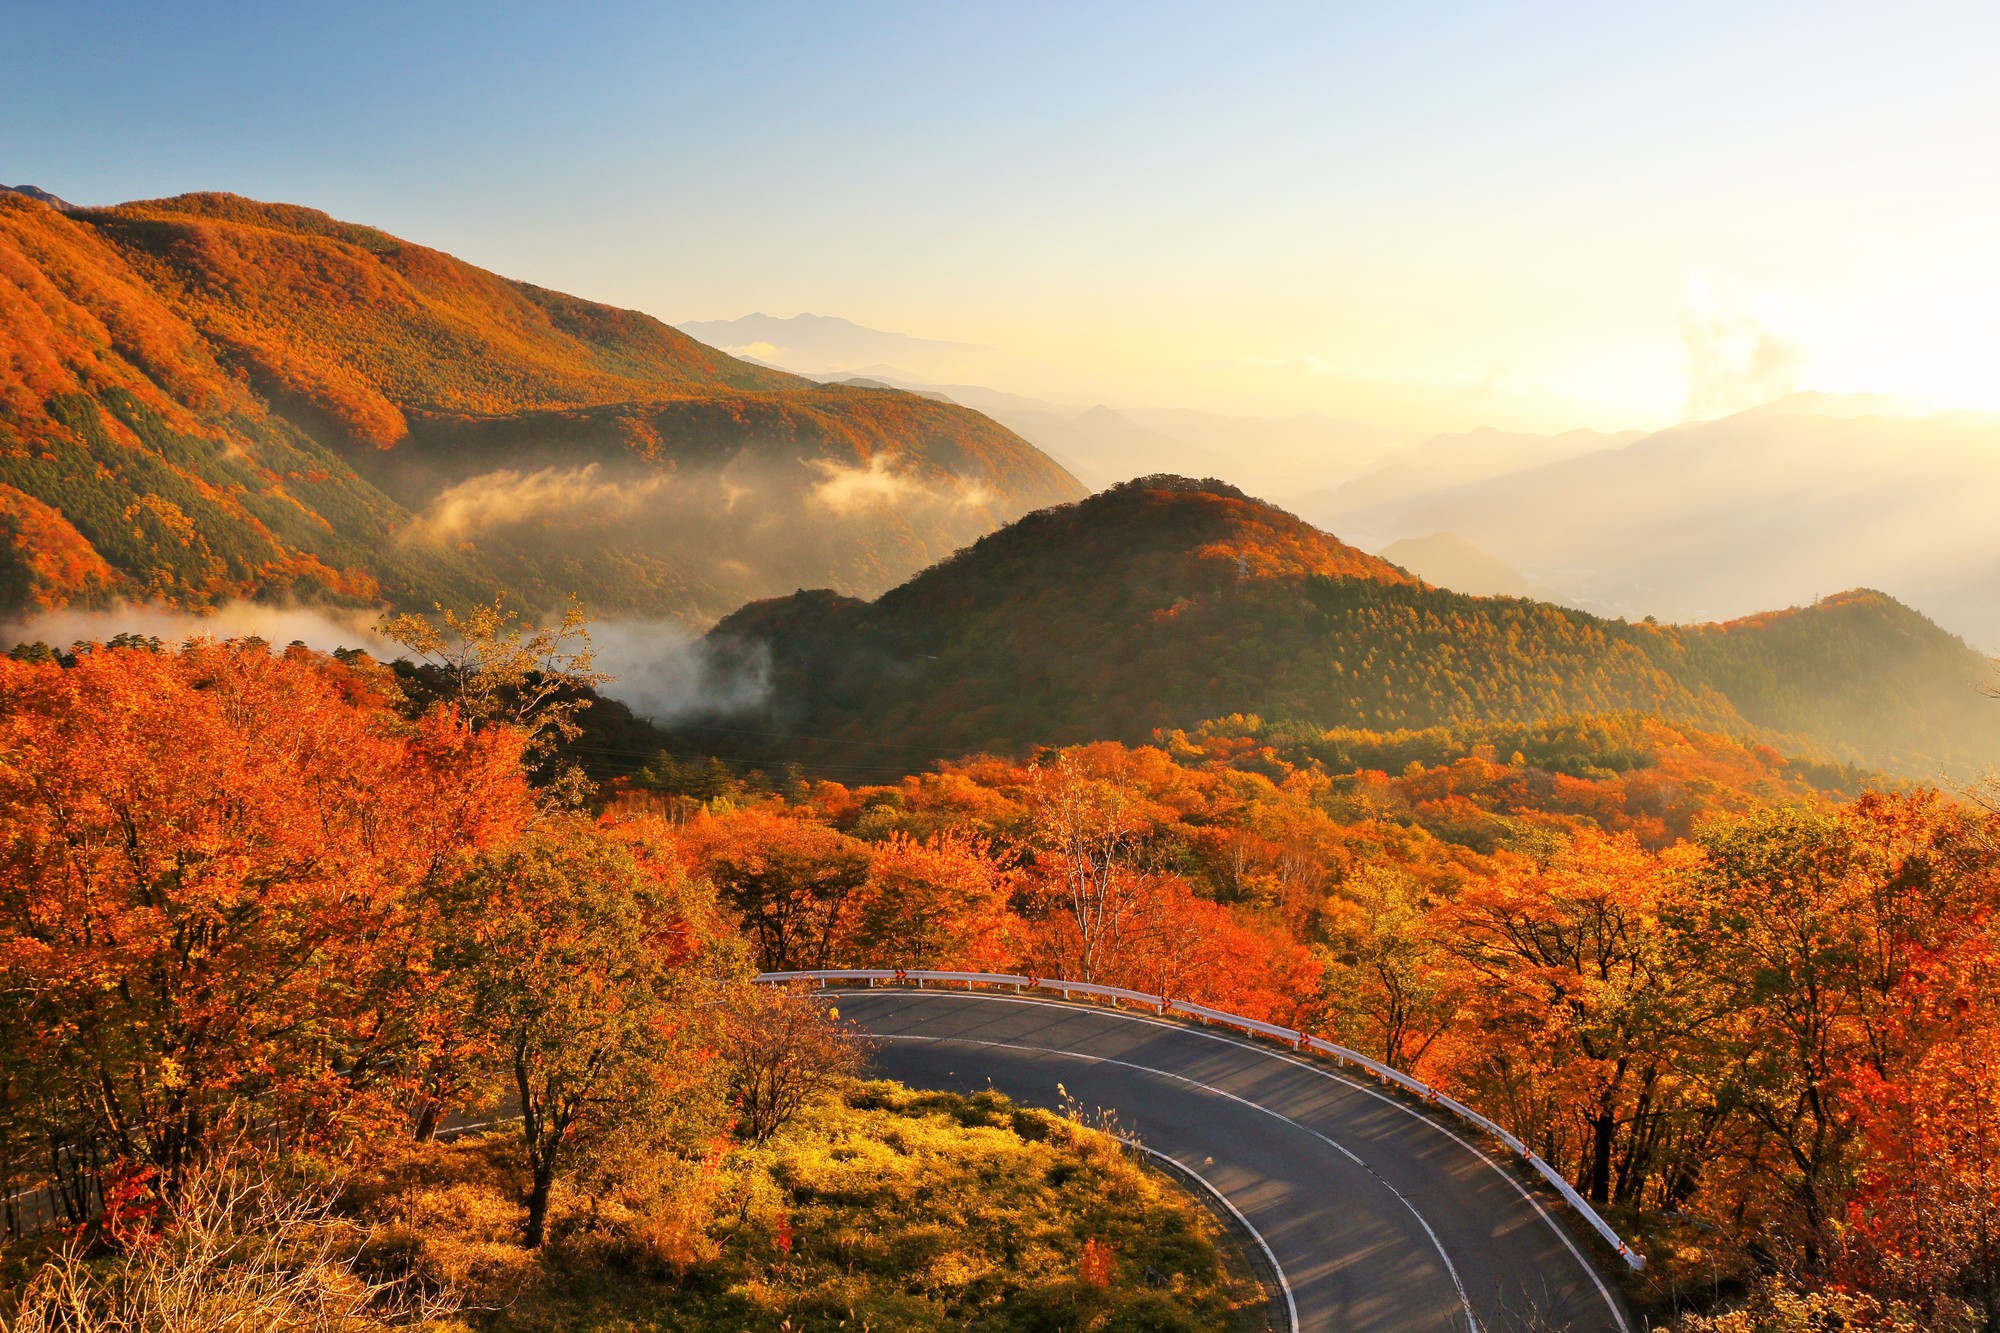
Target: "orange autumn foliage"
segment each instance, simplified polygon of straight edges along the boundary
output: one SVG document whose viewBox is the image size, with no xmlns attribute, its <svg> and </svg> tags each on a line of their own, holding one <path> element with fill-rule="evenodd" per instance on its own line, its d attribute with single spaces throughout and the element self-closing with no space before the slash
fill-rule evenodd
<svg viewBox="0 0 2000 1333">
<path fill-rule="evenodd" d="M 1649 1115 L 1676 1091 L 1677 1035 L 1685 1028 L 1692 977 L 1664 944 L 1658 918 L 1695 857 L 1687 846 L 1665 855 L 1648 853 L 1633 838 L 1580 834 L 1544 865 L 1518 857 L 1499 858 L 1492 872 L 1433 910 L 1426 925 L 1463 977 L 1458 1024 L 1477 1037 L 1451 1045 L 1437 1063 L 1450 1082 L 1486 1091 L 1485 1104 L 1504 1107 L 1517 1131 L 1556 1157 L 1581 1163 L 1581 1190 L 1595 1202 L 1628 1201 L 1656 1167 Z"/>
<path fill-rule="evenodd" d="M 695 814 L 676 835 L 690 870 L 712 878 L 741 917 L 766 967 L 869 966 L 1036 972 L 1121 985 L 1229 1007 L 1279 1021 L 1292 1022 L 1315 1007 L 1320 964 L 1270 914 L 1214 901 L 1189 880 L 1158 865 L 1153 851 L 1163 831 L 1206 816 L 1213 798 L 1236 810 L 1250 803 L 1225 794 L 1230 784 L 1182 769 L 1160 751 L 1107 744 L 1077 748 L 1045 766 L 1022 766 L 983 757 L 887 790 L 815 783 L 796 806 L 770 801 L 744 808 L 719 801 Z"/>
<path fill-rule="evenodd" d="M 1013 759 L 977 756 L 882 786 L 732 784 L 591 820 L 533 809 L 512 729 L 470 729 L 446 706 L 409 720 L 389 672 L 293 650 L 200 643 L 178 654 L 102 647 L 60 664 L 0 660 L 0 1174 L 65 1143 L 102 1145 L 101 1180 L 171 1182 L 219 1124 L 251 1120 L 327 1144 L 400 1110 L 433 1116 L 492 1095 L 498 1013 L 546 1028 L 544 1008 L 567 995 L 568 1032 L 604 1034 L 639 996 L 665 1005 L 621 1049 L 682 1026 L 701 1004 L 630 983 L 644 960 L 673 962 L 690 984 L 720 982 L 749 951 L 766 967 L 887 966 L 1020 970 L 1091 978 L 1312 1029 L 1421 1075 L 1507 1124 L 1625 1227 L 1698 1226 L 1704 1266 L 1782 1263 L 1815 1281 L 1848 1280 L 1949 1320 L 1992 1305 L 2000 1084 L 2000 826 L 1985 812 L 1930 791 L 1835 793 L 1775 753 L 1637 718 L 1590 719 L 1451 740 L 1438 734 L 1278 733 L 1237 718 L 1141 748 L 1100 742 Z M 538 1049 L 530 1083 L 588 1066 L 599 1039 L 563 1038 Z M 697 1053 L 686 1043 L 631 1064 L 628 1092 Z"/>
<path fill-rule="evenodd" d="M 1697 1218 L 1708 1263 L 1742 1265 L 1751 1245 L 1780 1246 L 1786 1263 L 1823 1276 L 1841 1261 L 1840 1208 L 1863 1207 L 1874 1220 L 1949 1196 L 1966 1216 L 1979 1180 L 1943 1163 L 1978 1160 L 1975 1107 L 1931 1074 L 1971 1017 L 1992 1025 L 2000 846 L 1992 819 L 1931 792 L 1838 791 L 1856 775 L 1789 761 L 1770 750 L 1633 716 L 1452 736 L 1445 733 L 1268 733 L 1253 719 L 1231 719 L 1149 748 L 1100 743 L 1039 752 L 1026 762 L 980 754 L 880 787 L 816 782 L 789 800 L 738 791 L 764 821 L 806 821 L 880 854 L 954 836 L 977 842 L 1008 881 L 1012 969 L 1120 984 L 1312 1029 L 1420 1075 L 1501 1120 L 1613 1214 Z M 1910 1135 L 1959 1145 L 1919 1181 L 1869 1165 L 1905 1155 Z M 996 968 L 991 951 L 932 954 L 939 966 Z M 1889 1221 L 1870 1221 L 1900 1263 L 1917 1250 Z M 828 962 L 899 963 L 833 947 Z"/>
<path fill-rule="evenodd" d="M 1947 1322 L 1968 1302 L 1989 1325 L 2000 1312 L 2000 1030 L 1987 1015 L 1924 1052 L 1909 1070 L 1894 1079 L 1866 1069 L 1855 1078 L 1868 1154 L 1847 1218 L 1857 1240 L 1852 1257 L 1853 1276 L 1867 1286 L 1909 1299 L 1939 1324 Z"/>
<path fill-rule="evenodd" d="M 0 606 L 88 601 L 102 565 L 116 593 L 197 608 L 225 599 L 292 592 L 414 608 L 482 601 L 503 590 L 539 607 L 580 591 L 594 603 L 713 614 L 812 579 L 880 587 L 1028 508 L 1075 496 L 1076 482 L 1006 429 L 965 408 L 908 393 L 820 384 L 732 358 L 657 320 L 504 278 L 439 252 L 308 209 L 210 193 L 64 212 L 17 193 L 0 194 L 0 483 L 57 515 L 61 558 L 37 564 L 5 549 L 21 505 L 0 503 Z M 723 462 L 768 505 L 786 505 L 799 529 L 775 545 L 745 515 L 720 519 L 689 499 L 672 522 L 622 522 L 617 512 L 554 516 L 565 535 L 556 554 L 529 542 L 462 541 L 416 517 L 476 476 L 501 489 L 547 467 L 652 494 L 667 475 L 707 487 Z M 814 489 L 832 475 L 888 466 L 922 487 L 966 485 L 978 503 L 836 523 Z M 754 542 L 757 566 L 721 577 L 717 550 Z M 171 506 L 178 519 L 144 522 L 149 501 Z"/>
<path fill-rule="evenodd" d="M 91 601 L 117 586 L 118 574 L 57 510 L 12 487 L 0 483 L 0 604 L 44 608 Z"/>
<path fill-rule="evenodd" d="M 737 913 L 764 969 L 777 971 L 832 967 L 851 926 L 856 896 L 867 879 L 871 857 L 866 844 L 816 822 L 766 808 L 701 813 L 680 833 L 680 852 L 689 871 L 714 882 L 725 905 Z"/>
<path fill-rule="evenodd" d="M 305 1133 L 337 1133 L 353 1070 L 389 1026 L 408 893 L 446 855 L 510 836 L 532 812 L 514 735 L 501 729 L 474 734 L 446 712 L 409 724 L 385 708 L 354 702 L 358 669 L 298 652 L 275 658 L 260 644 L 196 643 L 173 655 L 128 648 L 84 652 L 72 668 L 0 658 L 0 969 L 10 990 L 33 997 L 15 1016 L 58 1118 L 120 1156 L 178 1174 L 246 1096 Z"/>
<path fill-rule="evenodd" d="M 920 840 L 899 832 L 874 845 L 868 876 L 857 892 L 839 955 L 855 965 L 1004 971 L 1011 967 L 1018 952 L 1018 923 L 1009 908 L 1011 877 L 992 857 L 987 843 L 975 835 L 951 830 Z"/>
</svg>

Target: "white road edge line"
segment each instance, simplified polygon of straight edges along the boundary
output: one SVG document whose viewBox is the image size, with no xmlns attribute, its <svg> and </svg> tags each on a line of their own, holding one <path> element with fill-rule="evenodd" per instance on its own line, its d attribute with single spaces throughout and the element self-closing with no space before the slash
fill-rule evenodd
<svg viewBox="0 0 2000 1333">
<path fill-rule="evenodd" d="M 922 1041 L 942 1045 L 957 1045 L 1012 1050 L 1117 1066 L 1186 1084 L 1272 1117 L 1341 1152 L 1386 1189 L 1410 1212 L 1432 1243 L 1451 1280 L 1471 1330 L 1475 1333 L 1481 1328 L 1457 1270 L 1433 1228 L 1412 1202 L 1350 1149 L 1330 1137 L 1275 1110 L 1228 1091 L 1179 1074 L 1110 1057 L 1056 1049 L 967 1038 L 931 1037 L 914 1034 L 874 1034 L 876 1040 Z"/>
<path fill-rule="evenodd" d="M 1382 1091 L 1343 1074 L 1271 1049 L 1187 1024 L 1166 1022 L 1126 1011 L 991 993 L 942 990 L 924 991 L 925 997 L 939 996 L 1051 1008 L 1066 1012 L 1092 1012 L 1188 1034 L 1239 1048 L 1298 1067 L 1379 1100 L 1454 1141 L 1502 1178 L 1538 1213 L 1588 1277 L 1622 1332 L 1633 1333 L 1622 1307 L 1605 1284 L 1595 1264 L 1584 1256 L 1566 1229 L 1532 1193 L 1482 1149 L 1441 1124 Z M 875 994 L 887 995 L 896 993 L 885 989 Z M 842 992 L 828 988 L 828 994 L 838 995 Z"/>
<path fill-rule="evenodd" d="M 1168 1154 L 1152 1148 L 1134 1139 L 1120 1139 L 1128 1146 L 1172 1164 L 1175 1168 L 1200 1184 L 1256 1241 L 1280 1286 L 1286 1307 L 1289 1333 L 1299 1333 L 1298 1312 L 1289 1280 L 1267 1241 L 1242 1212 L 1220 1189 L 1193 1168 Z"/>
</svg>

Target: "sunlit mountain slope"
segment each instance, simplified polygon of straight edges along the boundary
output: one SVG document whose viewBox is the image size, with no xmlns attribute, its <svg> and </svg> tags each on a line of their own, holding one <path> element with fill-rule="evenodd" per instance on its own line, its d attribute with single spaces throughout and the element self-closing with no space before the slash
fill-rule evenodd
<svg viewBox="0 0 2000 1333">
<path fill-rule="evenodd" d="M 1019 513 L 1082 494 L 1077 482 L 1023 440 L 970 409 L 889 390 L 822 385 L 733 359 L 651 318 L 508 280 L 442 253 L 308 209 L 209 194 L 66 212 L 16 192 L 0 199 L 0 551 L 0 587 L 15 607 L 146 596 L 189 607 L 239 595 L 425 604 L 512 590 L 541 605 L 575 590 L 602 608 L 707 620 L 750 598 L 813 582 L 875 593 Z"/>
</svg>

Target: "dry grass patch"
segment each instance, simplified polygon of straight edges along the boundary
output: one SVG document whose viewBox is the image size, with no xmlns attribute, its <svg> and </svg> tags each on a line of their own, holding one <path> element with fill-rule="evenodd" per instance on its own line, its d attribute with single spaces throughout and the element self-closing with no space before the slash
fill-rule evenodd
<svg viewBox="0 0 2000 1333">
<path fill-rule="evenodd" d="M 1016 1107 L 994 1092 L 967 1097 L 915 1092 L 887 1083 L 856 1083 L 808 1110 L 761 1146 L 720 1141 L 689 1154 L 634 1140 L 619 1146 L 596 1177 L 574 1180 L 553 1199 L 548 1247 L 538 1256 L 520 1248 L 519 1147 L 508 1135 L 401 1149 L 350 1190 L 349 1205 L 373 1232 L 367 1256 L 378 1272 L 460 1292 L 467 1323 L 489 1333 L 795 1333 L 816 1329 L 908 1333 L 977 1328 L 982 1333 L 1217 1333 L 1256 1325 L 1262 1295 L 1226 1270 L 1215 1225 L 1198 1205 L 1134 1161 L 1116 1141 L 1055 1115 Z"/>
</svg>

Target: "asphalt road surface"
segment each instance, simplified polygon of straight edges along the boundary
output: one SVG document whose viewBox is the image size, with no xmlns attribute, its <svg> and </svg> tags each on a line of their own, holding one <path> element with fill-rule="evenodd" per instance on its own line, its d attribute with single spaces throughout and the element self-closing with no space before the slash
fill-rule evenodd
<svg viewBox="0 0 2000 1333">
<path fill-rule="evenodd" d="M 1209 1183 L 1237 1212 L 1279 1271 L 1300 1333 L 1532 1333 L 1630 1333 L 1625 1317 L 1607 1282 L 1543 1204 L 1473 1142 L 1470 1130 L 1440 1124 L 1367 1081 L 1229 1033 L 1100 1008 L 990 992 L 843 989 L 835 992 L 840 1011 L 879 1039 L 874 1064 L 878 1074 L 916 1087 L 967 1092 L 992 1086 L 1022 1104 L 1061 1110 L 1058 1083 L 1087 1108 L 1116 1110 L 1119 1125 Z"/>
</svg>

